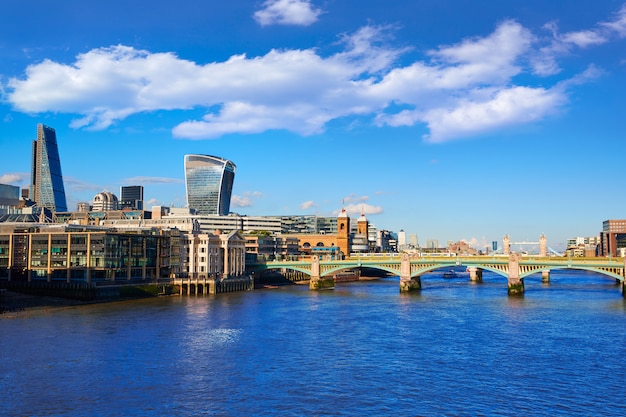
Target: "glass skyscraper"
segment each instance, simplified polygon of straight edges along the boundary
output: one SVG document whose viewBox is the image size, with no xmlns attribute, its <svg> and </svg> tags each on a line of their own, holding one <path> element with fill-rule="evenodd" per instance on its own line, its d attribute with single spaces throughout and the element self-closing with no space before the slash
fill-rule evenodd
<svg viewBox="0 0 626 417">
<path fill-rule="evenodd" d="M 228 160 L 213 156 L 207 155 L 197 155 L 185 155 L 185 174 L 187 203 L 189 208 L 202 215 L 227 215 L 230 210 L 231 195 L 236 169 L 235 164 Z"/>
<path fill-rule="evenodd" d="M 55 130 L 42 124 L 38 124 L 37 129 L 37 140 L 33 141 L 31 174 L 30 199 L 34 201 L 38 207 L 46 208 L 54 212 L 67 212 L 67 206 L 65 194 Z"/>
</svg>

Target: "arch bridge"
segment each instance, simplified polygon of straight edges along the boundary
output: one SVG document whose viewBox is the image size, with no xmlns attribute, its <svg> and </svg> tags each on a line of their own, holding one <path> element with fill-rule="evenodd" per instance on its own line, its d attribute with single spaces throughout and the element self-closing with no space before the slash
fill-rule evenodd
<svg viewBox="0 0 626 417">
<path fill-rule="evenodd" d="M 340 260 L 322 260 L 316 254 L 309 259 L 259 262 L 247 266 L 249 270 L 258 272 L 274 269 L 290 269 L 301 272 L 310 276 L 310 290 L 334 289 L 334 275 L 343 270 L 366 267 L 380 270 L 400 276 L 400 292 L 408 292 L 421 289 L 421 275 L 439 268 L 459 266 L 466 266 L 470 274 L 470 281 L 482 281 L 482 271 L 487 270 L 508 278 L 508 294 L 520 294 L 524 292 L 524 278 L 535 273 L 541 273 L 544 282 L 548 282 L 550 270 L 563 269 L 574 269 L 590 271 L 605 275 L 621 282 L 623 294 L 626 298 L 625 276 L 626 266 L 626 258 L 580 258 L 544 256 L 522 256 L 516 253 L 511 253 L 506 256 L 498 255 L 476 256 L 413 256 L 405 253 L 396 255 L 377 256 L 378 254 L 355 256 Z"/>
</svg>

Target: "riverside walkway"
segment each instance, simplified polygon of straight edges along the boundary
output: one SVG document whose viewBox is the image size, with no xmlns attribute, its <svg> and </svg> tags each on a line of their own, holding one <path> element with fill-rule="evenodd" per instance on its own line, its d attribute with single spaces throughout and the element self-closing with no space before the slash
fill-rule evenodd
<svg viewBox="0 0 626 417">
<path fill-rule="evenodd" d="M 305 259 L 278 261 L 258 262 L 247 266 L 250 271 L 259 272 L 273 269 L 284 270 L 289 269 L 301 272 L 310 276 L 310 289 L 317 290 L 334 288 L 334 276 L 341 271 L 358 268 L 368 268 L 377 269 L 400 277 L 400 291 L 407 292 L 421 289 L 421 275 L 436 269 L 460 266 L 466 266 L 470 274 L 470 280 L 478 282 L 482 280 L 482 271 L 487 270 L 506 277 L 508 281 L 508 291 L 510 295 L 524 293 L 523 279 L 532 274 L 541 273 L 544 282 L 549 281 L 550 270 L 563 269 L 574 269 L 590 271 L 605 275 L 621 282 L 623 294 L 626 298 L 625 282 L 626 258 L 581 258 L 546 256 L 525 256 L 515 253 L 506 255 L 468 256 L 414 256 L 404 253 L 381 256 L 377 254 L 354 256 L 341 260 L 325 260 L 315 255 Z"/>
</svg>

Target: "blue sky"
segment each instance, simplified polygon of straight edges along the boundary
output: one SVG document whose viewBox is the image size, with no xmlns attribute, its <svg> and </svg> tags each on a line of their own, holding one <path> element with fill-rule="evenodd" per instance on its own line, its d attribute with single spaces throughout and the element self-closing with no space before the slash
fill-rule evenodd
<svg viewBox="0 0 626 417">
<path fill-rule="evenodd" d="M 484 0 L 357 0 L 236 0 L 225 2 L 123 0 L 91 1 L 4 0 L 0 16 L 0 183 L 28 186 L 31 145 L 39 122 L 56 128 L 69 209 L 105 190 L 118 194 L 120 185 L 144 185 L 147 204 L 185 206 L 183 156 L 189 153 L 213 154 L 232 160 L 237 166 L 231 210 L 248 215 L 312 214 L 333 215 L 343 206 L 356 217 L 363 211 L 378 228 L 417 234 L 422 245 L 428 239 L 468 241 L 480 248 L 508 233 L 513 241 L 535 241 L 545 232 L 550 247 L 558 247 L 569 237 L 598 235 L 604 219 L 625 218 L 626 200 L 622 176 L 626 101 L 626 3 L 619 0 L 553 2 Z"/>
</svg>

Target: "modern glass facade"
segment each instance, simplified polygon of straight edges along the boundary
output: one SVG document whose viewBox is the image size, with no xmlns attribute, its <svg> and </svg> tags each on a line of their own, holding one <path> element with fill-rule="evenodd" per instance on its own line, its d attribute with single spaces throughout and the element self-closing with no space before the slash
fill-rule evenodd
<svg viewBox="0 0 626 417">
<path fill-rule="evenodd" d="M 236 168 L 235 164 L 228 160 L 213 156 L 207 155 L 185 155 L 185 174 L 187 203 L 189 208 L 202 215 L 227 215 L 230 210 L 230 203 L 232 190 Z"/>
<path fill-rule="evenodd" d="M 69 282 L 90 282 L 94 283 L 139 280 L 154 280 L 160 277 L 165 278 L 179 271 L 180 254 L 180 232 L 176 230 L 168 232 L 160 232 L 149 230 L 138 233 L 121 233 L 103 230 L 98 231 L 73 227 L 61 231 L 58 227 L 54 229 L 34 230 L 16 230 L 6 233 L 0 233 L 0 280 L 28 281 L 43 280 Z"/>
<path fill-rule="evenodd" d="M 20 190 L 18 186 L 9 185 L 5 184 L 0 184 L 0 206 L 6 205 L 9 206 L 17 206 L 19 202 Z"/>
<path fill-rule="evenodd" d="M 35 202 L 37 206 L 46 208 L 54 212 L 67 212 L 67 206 L 62 175 L 55 130 L 42 124 L 38 124 L 37 129 L 37 140 L 33 142 L 31 175 L 30 198 Z"/>
</svg>

